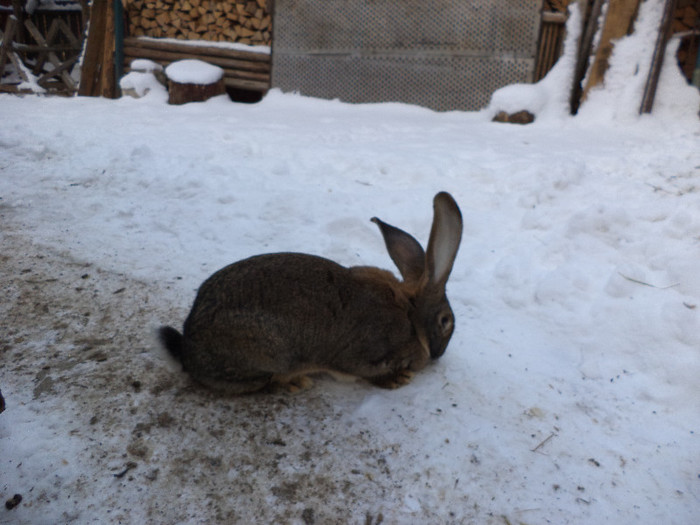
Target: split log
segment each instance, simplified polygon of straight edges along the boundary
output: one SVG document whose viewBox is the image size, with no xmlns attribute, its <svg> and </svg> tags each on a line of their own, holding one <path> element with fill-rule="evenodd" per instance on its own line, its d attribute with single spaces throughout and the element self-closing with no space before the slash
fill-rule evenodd
<svg viewBox="0 0 700 525">
<path fill-rule="evenodd" d="M 535 115 L 526 110 L 524 110 L 509 114 L 505 111 L 500 111 L 493 117 L 492 121 L 494 122 L 509 123 L 525 125 L 525 124 L 529 124 L 535 121 Z"/>
</svg>

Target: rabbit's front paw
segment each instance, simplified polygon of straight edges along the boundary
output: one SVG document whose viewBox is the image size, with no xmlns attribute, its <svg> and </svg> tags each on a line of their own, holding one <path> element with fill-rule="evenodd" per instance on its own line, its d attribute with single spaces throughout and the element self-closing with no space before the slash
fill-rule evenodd
<svg viewBox="0 0 700 525">
<path fill-rule="evenodd" d="M 405 368 L 398 371 L 393 375 L 372 379 L 372 383 L 380 387 L 390 389 L 395 389 L 410 383 L 415 374 L 407 368 Z"/>
<path fill-rule="evenodd" d="M 313 380 L 305 374 L 296 372 L 296 373 L 272 376 L 271 385 L 272 390 L 277 392 L 284 391 L 294 394 L 311 388 L 313 384 Z"/>
</svg>

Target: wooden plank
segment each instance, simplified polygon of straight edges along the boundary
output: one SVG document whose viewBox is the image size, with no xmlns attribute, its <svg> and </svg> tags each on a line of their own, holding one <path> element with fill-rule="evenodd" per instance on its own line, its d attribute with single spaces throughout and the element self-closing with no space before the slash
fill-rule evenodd
<svg viewBox="0 0 700 525">
<path fill-rule="evenodd" d="M 18 55 L 13 51 L 9 51 L 8 56 L 15 68 L 15 69 L 20 76 L 24 82 L 31 83 L 26 66 L 24 64 L 20 59 Z"/>
<path fill-rule="evenodd" d="M 11 47 L 16 32 L 17 24 L 17 19 L 14 15 L 10 15 L 7 19 L 3 36 L 2 44 L 0 44 L 0 78 L 1 80 L 5 65 L 9 57 L 9 53 L 12 51 Z"/>
<path fill-rule="evenodd" d="M 22 62 L 14 49 L 14 39 L 17 35 L 20 28 L 17 16 L 10 15 L 6 23 L 6 28 L 3 34 L 3 42 L 0 48 L 0 78 L 8 59 L 11 61 L 17 73 L 24 82 L 31 83 L 30 79 L 28 75 L 28 69 Z"/>
<path fill-rule="evenodd" d="M 54 22 L 58 28 L 69 41 L 71 45 L 79 49 L 81 45 L 80 40 L 72 31 L 68 24 L 61 18 L 57 18 Z"/>
<path fill-rule="evenodd" d="M 552 23 L 543 21 L 541 28 L 541 33 L 534 77 L 535 82 L 543 78 L 553 66 L 559 58 L 562 38 L 564 31 L 564 25 L 558 22 Z"/>
<path fill-rule="evenodd" d="M 46 46 L 36 45 L 34 44 L 30 45 L 18 43 L 15 43 L 13 47 L 18 53 L 39 53 L 47 50 Z M 68 44 L 54 44 L 56 45 L 51 45 L 48 49 L 55 52 L 73 52 L 77 54 L 81 51 L 81 47 L 76 47 L 72 45 Z"/>
<path fill-rule="evenodd" d="M 73 58 L 66 60 L 53 70 L 45 73 L 40 76 L 37 81 L 42 87 L 46 87 L 44 83 L 53 78 L 57 76 L 62 75 L 70 69 L 77 61 L 79 57 L 75 56 Z M 72 91 L 75 88 L 67 85 Z"/>
<path fill-rule="evenodd" d="M 90 12 L 90 20 L 85 52 L 82 66 L 80 84 L 79 82 L 78 94 L 82 96 L 99 96 L 101 79 L 102 61 L 104 42 L 104 33 L 106 29 L 106 13 L 108 1 L 93 1 Z"/>
<path fill-rule="evenodd" d="M 25 2 L 20 0 L 12 0 L 13 15 L 17 21 L 16 31 L 14 36 L 16 41 L 20 41 L 21 42 L 25 41 L 25 38 L 22 21 L 24 18 L 24 9 L 23 9 Z"/>
<path fill-rule="evenodd" d="M 172 52 L 193 53 L 200 55 L 215 56 L 240 59 L 263 62 L 271 62 L 270 54 L 265 53 L 259 53 L 215 46 L 181 44 L 172 42 L 164 42 L 157 40 L 132 37 L 128 37 L 124 39 L 124 46 L 141 48 L 156 49 Z"/>
<path fill-rule="evenodd" d="M 567 18 L 567 14 L 560 12 L 543 12 L 541 20 L 543 23 L 562 24 L 562 25 L 566 24 Z"/>
<path fill-rule="evenodd" d="M 105 29 L 103 45 L 100 93 L 99 94 L 106 98 L 117 98 L 117 82 L 114 64 L 115 64 L 114 53 L 115 55 L 115 36 L 114 3 L 110 0 L 105 0 L 106 5 Z"/>
<path fill-rule="evenodd" d="M 269 82 L 259 82 L 248 80 L 229 77 L 225 77 L 224 82 L 227 87 L 257 91 L 264 92 L 268 91 L 270 87 Z"/>
<path fill-rule="evenodd" d="M 54 22 L 46 33 L 46 42 L 42 42 L 33 35 L 34 39 L 37 43 L 40 49 L 38 58 L 34 65 L 32 71 L 34 75 L 40 74 L 44 69 L 44 65 L 49 58 L 48 53 L 49 44 L 53 42 L 56 36 L 57 26 Z M 41 32 L 35 27 L 34 32 L 41 34 Z M 25 20 L 25 26 L 28 22 L 32 22 L 29 20 Z M 32 33 L 31 29 L 29 33 Z M 51 51 L 55 51 L 52 48 Z M 45 24 L 46 20 L 44 20 Z"/>
<path fill-rule="evenodd" d="M 47 42 L 33 23 L 29 19 L 25 19 L 25 26 L 36 42 L 46 50 L 46 55 L 54 68 L 60 73 L 61 79 L 69 90 L 76 90 L 76 83 L 65 68 L 61 67 L 62 65 L 61 61 L 55 53 L 51 49 Z M 55 38 L 55 26 L 52 25 L 52 27 L 49 32 Z"/>
<path fill-rule="evenodd" d="M 262 83 L 269 85 L 270 79 L 269 73 L 263 73 L 247 71 L 234 68 L 223 68 L 224 76 L 228 78 L 237 78 L 243 80 L 249 80 Z M 149 59 L 158 63 L 165 68 L 171 63 L 171 61 L 165 60 L 161 60 L 154 58 Z"/>
<path fill-rule="evenodd" d="M 583 90 L 582 101 L 586 99 L 591 89 L 601 83 L 609 66 L 609 61 L 614 45 L 614 41 L 626 35 L 630 32 L 637 13 L 640 0 L 609 0 L 605 21 L 601 33 L 594 61 L 589 70 L 586 85 Z"/>
<path fill-rule="evenodd" d="M 265 84 L 269 87 L 269 83 L 270 79 L 269 75 L 264 75 L 253 73 L 235 70 L 224 70 L 224 74 L 225 78 L 229 78 L 243 80 L 248 80 Z"/>
<path fill-rule="evenodd" d="M 227 87 L 231 87 L 250 90 L 265 92 L 270 89 L 270 84 L 269 77 L 263 79 L 247 78 L 244 72 L 228 70 L 224 70 L 224 83 Z M 126 67 L 127 72 L 131 70 Z"/>
<path fill-rule="evenodd" d="M 0 92 L 16 94 L 33 94 L 34 92 L 30 89 L 22 88 L 21 90 L 18 85 L 12 84 L 0 84 Z"/>
<path fill-rule="evenodd" d="M 172 52 L 142 48 L 124 47 L 125 58 L 143 58 L 157 61 L 172 62 L 184 59 L 199 59 L 224 68 L 257 72 L 269 74 L 270 68 L 270 64 L 261 62 L 224 58 L 199 54 L 193 52 L 183 53 Z"/>
</svg>

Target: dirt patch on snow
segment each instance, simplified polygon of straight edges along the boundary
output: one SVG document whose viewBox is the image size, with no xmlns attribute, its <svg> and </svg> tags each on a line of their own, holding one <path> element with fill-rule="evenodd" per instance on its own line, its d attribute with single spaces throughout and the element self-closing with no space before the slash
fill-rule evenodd
<svg viewBox="0 0 700 525">
<path fill-rule="evenodd" d="M 38 457 L 6 458 L 2 468 L 12 470 L 14 482 L 0 484 L 5 501 L 18 493 L 24 498 L 18 508 L 0 511 L 0 522 L 37 523 L 36 518 L 48 522 L 177 523 L 386 523 L 430 517 L 403 493 L 391 465 L 412 458 L 401 458 L 401 445 L 378 436 L 352 418 L 352 413 L 375 388 L 364 384 L 346 384 L 323 378 L 313 389 L 295 395 L 276 393 L 224 398 L 197 387 L 167 359 L 154 342 L 153 330 L 161 321 L 178 325 L 187 313 L 187 304 L 168 305 L 168 284 L 142 282 L 123 274 L 113 273 L 34 244 L 24 235 L 5 229 L 2 238 L 1 274 L 3 298 L 0 313 L 5 327 L 0 344 L 0 385 L 8 406 L 5 418 L 13 406 L 24 410 L 26 422 L 45 428 L 48 434 L 36 440 L 67 442 L 60 455 L 43 466 Z M 444 508 L 445 518 L 456 513 Z"/>
</svg>

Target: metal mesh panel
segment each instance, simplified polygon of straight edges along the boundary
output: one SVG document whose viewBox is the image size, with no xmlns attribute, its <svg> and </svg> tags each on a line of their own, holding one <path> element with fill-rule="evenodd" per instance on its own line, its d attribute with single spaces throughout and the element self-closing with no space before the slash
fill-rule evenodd
<svg viewBox="0 0 700 525">
<path fill-rule="evenodd" d="M 496 0 L 490 1 L 430 0 L 276 0 L 272 60 L 272 86 L 322 98 L 337 98 L 351 102 L 399 101 L 422 105 L 438 110 L 474 110 L 484 106 L 495 89 L 510 83 L 531 81 L 534 66 L 541 0 Z"/>
</svg>

